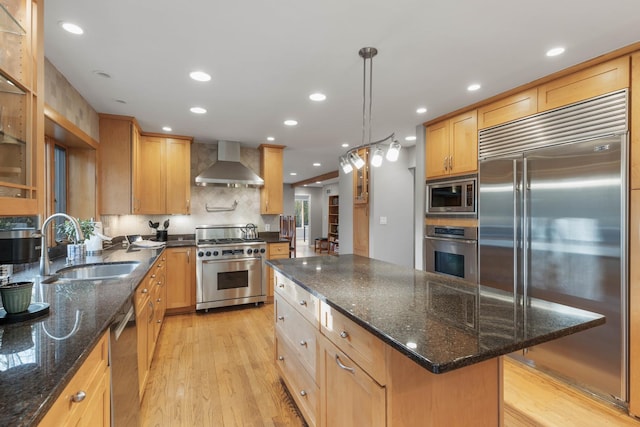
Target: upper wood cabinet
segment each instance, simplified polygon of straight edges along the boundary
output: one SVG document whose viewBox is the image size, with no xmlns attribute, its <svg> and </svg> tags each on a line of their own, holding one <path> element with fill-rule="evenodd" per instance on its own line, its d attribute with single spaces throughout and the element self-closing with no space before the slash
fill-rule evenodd
<svg viewBox="0 0 640 427">
<path fill-rule="evenodd" d="M 487 128 L 512 121 L 521 118 L 537 113 L 538 109 L 537 100 L 538 92 L 536 88 L 535 88 L 516 94 L 484 106 L 480 107 L 477 114 L 478 124 L 478 129 L 482 129 Z"/>
<path fill-rule="evenodd" d="M 260 174 L 264 181 L 264 185 L 261 189 L 260 193 L 261 197 L 260 214 L 283 214 L 283 152 L 284 146 L 270 145 L 263 144 L 259 146 L 261 156 L 260 169 Z"/>
<path fill-rule="evenodd" d="M 101 214 L 190 214 L 190 150 L 191 138 L 150 134 L 142 134 L 134 118 L 100 114 L 100 210 Z"/>
<path fill-rule="evenodd" d="M 2 1 L 3 6 L 0 10 L 0 32 L 1 36 L 0 51 L 0 215 L 35 215 L 44 212 L 45 201 L 44 190 L 45 157 L 44 138 L 44 60 L 43 37 L 44 31 L 41 1 L 17 0 Z"/>
<path fill-rule="evenodd" d="M 549 82 L 538 87 L 538 111 L 540 112 L 563 106 L 604 94 L 629 87 L 629 65 L 630 59 L 628 55 L 620 58 L 605 62 Z"/>
<path fill-rule="evenodd" d="M 478 142 L 477 137 L 477 118 L 476 109 L 447 120 L 426 127 L 426 179 L 470 173 L 477 171 Z"/>
</svg>

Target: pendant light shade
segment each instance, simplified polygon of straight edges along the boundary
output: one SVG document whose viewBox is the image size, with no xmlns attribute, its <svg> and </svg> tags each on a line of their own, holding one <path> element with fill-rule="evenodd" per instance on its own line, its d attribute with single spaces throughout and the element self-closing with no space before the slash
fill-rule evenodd
<svg viewBox="0 0 640 427">
<path fill-rule="evenodd" d="M 383 157 L 383 151 L 380 147 L 376 147 L 373 154 L 371 161 L 371 165 L 374 167 L 379 167 L 382 165 Z"/>
<path fill-rule="evenodd" d="M 340 165 L 344 173 L 347 174 L 351 173 L 353 169 L 353 167 L 349 161 L 343 157 L 341 157 L 340 160 Z"/>
<path fill-rule="evenodd" d="M 389 161 L 394 162 L 398 160 L 401 147 L 401 146 L 397 140 L 393 140 L 389 147 L 387 152 L 386 155 L 386 159 Z"/>
<path fill-rule="evenodd" d="M 354 167 L 359 170 L 360 169 L 365 165 L 365 161 L 359 156 L 357 152 L 353 151 L 348 154 L 348 156 L 349 160 Z"/>
</svg>

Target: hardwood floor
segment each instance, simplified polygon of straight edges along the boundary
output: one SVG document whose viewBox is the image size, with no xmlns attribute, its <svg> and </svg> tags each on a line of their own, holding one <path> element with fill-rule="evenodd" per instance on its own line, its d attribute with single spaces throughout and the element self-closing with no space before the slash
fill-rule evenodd
<svg viewBox="0 0 640 427">
<path fill-rule="evenodd" d="M 166 317 L 158 343 L 141 411 L 142 426 L 230 427 L 235 426 L 306 426 L 278 378 L 273 361 L 273 305 L 267 304 L 258 307 L 250 306 L 213 311 L 209 313 L 172 316 Z M 565 427 L 640 426 L 640 422 L 635 421 L 616 408 L 589 398 L 583 394 L 512 360 L 506 359 L 504 365 L 505 405 L 504 418 L 506 427 L 561 426 Z"/>
</svg>

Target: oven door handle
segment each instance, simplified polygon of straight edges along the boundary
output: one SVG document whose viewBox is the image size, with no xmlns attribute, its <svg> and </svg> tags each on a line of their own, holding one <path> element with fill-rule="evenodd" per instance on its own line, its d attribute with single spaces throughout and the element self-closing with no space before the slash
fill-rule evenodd
<svg viewBox="0 0 640 427">
<path fill-rule="evenodd" d="M 234 262 L 242 262 L 261 261 L 263 257 L 249 257 L 247 258 L 229 258 L 223 259 L 205 260 L 201 260 L 202 263 L 227 263 L 231 261 Z"/>
<path fill-rule="evenodd" d="M 454 243 L 456 242 L 468 244 L 477 244 L 477 240 L 463 239 L 451 238 L 435 237 L 429 236 L 425 236 L 425 240 L 426 239 L 441 241 Z"/>
</svg>

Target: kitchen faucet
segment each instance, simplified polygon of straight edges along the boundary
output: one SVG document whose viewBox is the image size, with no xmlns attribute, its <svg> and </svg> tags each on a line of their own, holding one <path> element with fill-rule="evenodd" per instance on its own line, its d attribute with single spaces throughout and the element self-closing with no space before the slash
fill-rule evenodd
<svg viewBox="0 0 640 427">
<path fill-rule="evenodd" d="M 63 217 L 71 221 L 74 226 L 78 242 L 84 240 L 84 235 L 81 230 L 78 220 L 64 213 L 54 213 L 45 220 L 40 231 L 41 237 L 40 276 L 44 277 L 50 275 L 49 267 L 48 244 L 47 233 L 46 231 L 47 227 L 52 220 L 57 217 Z"/>
</svg>

